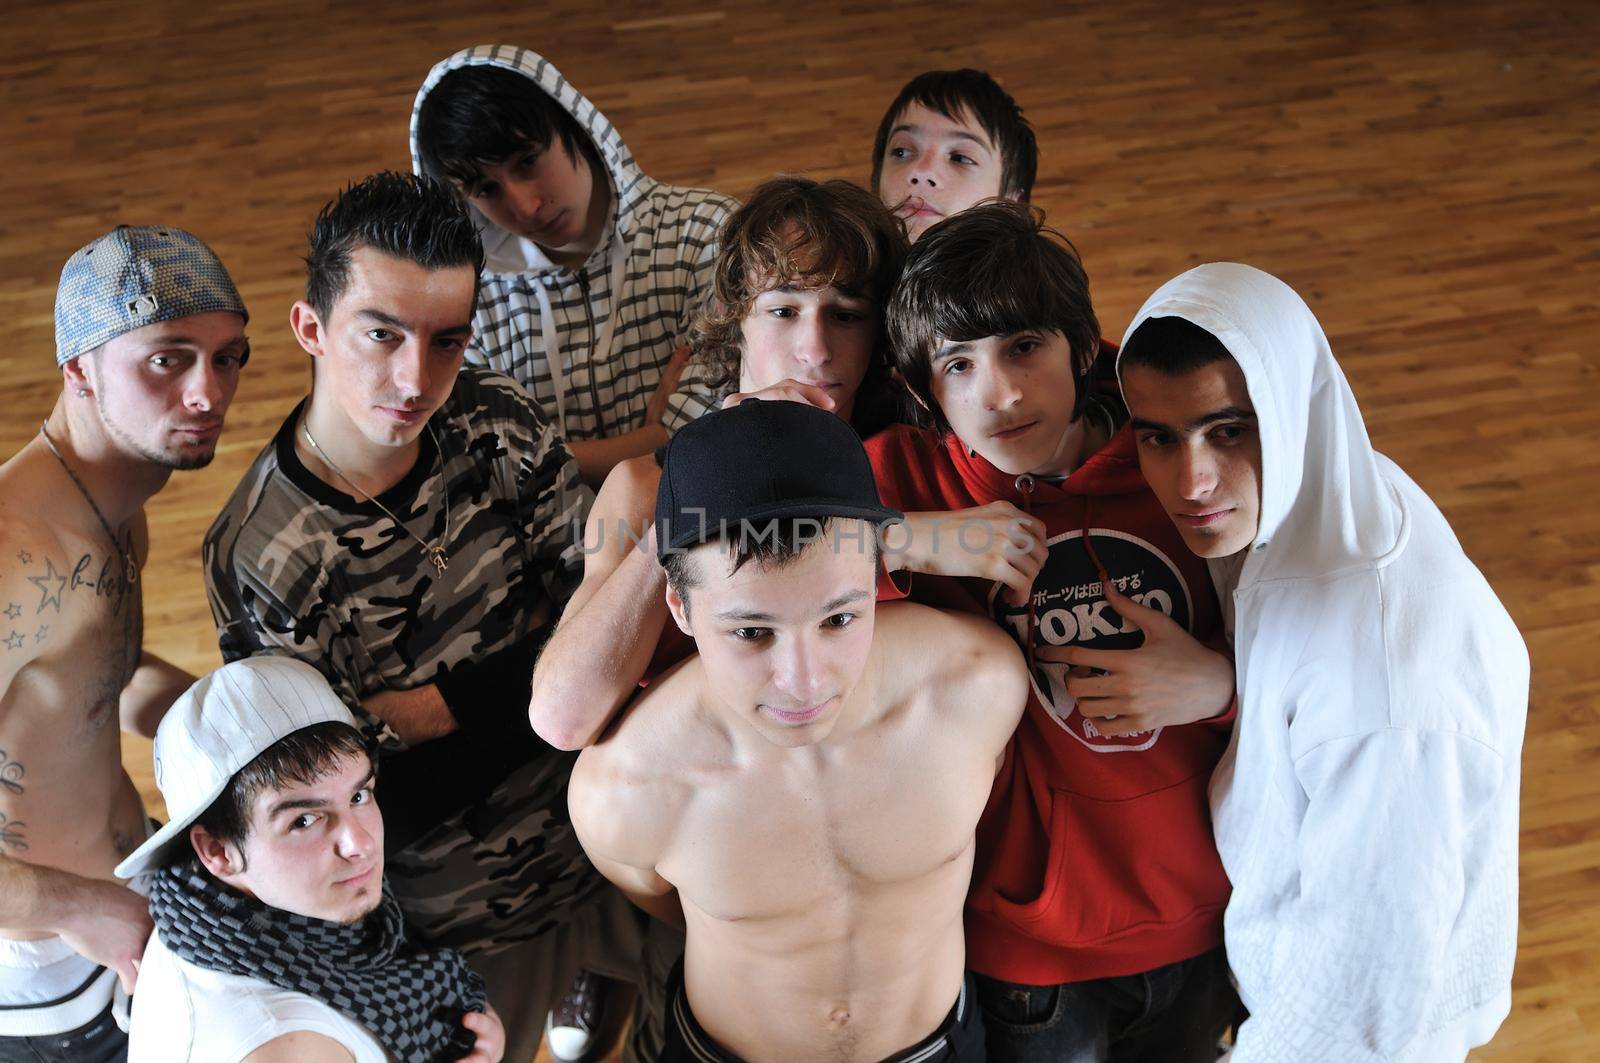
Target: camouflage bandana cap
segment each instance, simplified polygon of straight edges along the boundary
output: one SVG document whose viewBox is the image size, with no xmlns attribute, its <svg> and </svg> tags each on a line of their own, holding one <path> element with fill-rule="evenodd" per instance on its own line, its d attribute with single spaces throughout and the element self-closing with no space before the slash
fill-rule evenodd
<svg viewBox="0 0 1600 1063">
<path fill-rule="evenodd" d="M 231 311 L 248 320 L 248 314 L 232 280 L 216 254 L 200 239 L 177 228 L 151 226 L 120 226 L 72 254 L 63 268 L 55 306 L 57 361 L 59 366 L 135 328 L 204 312 Z"/>
</svg>

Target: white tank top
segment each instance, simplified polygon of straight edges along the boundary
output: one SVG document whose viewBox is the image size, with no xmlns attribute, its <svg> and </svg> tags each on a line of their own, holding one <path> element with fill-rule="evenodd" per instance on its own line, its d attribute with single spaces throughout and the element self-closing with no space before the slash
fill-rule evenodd
<svg viewBox="0 0 1600 1063">
<path fill-rule="evenodd" d="M 142 961 L 133 1003 L 129 1036 L 129 1063 L 236 1063 L 265 1044 L 290 1032 L 307 1031 L 325 1035 L 350 1051 L 357 1063 L 393 1063 L 393 1059 L 367 1029 L 328 1005 L 306 994 L 279 988 L 259 980 L 205 969 L 174 955 L 161 943 L 158 931 L 151 936 Z"/>
</svg>

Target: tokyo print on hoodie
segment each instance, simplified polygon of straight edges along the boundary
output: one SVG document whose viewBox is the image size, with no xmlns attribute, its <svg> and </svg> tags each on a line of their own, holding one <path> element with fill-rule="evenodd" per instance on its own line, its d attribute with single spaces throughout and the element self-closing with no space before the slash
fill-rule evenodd
<svg viewBox="0 0 1600 1063">
<path fill-rule="evenodd" d="M 418 92 L 412 110 L 410 141 L 414 170 L 423 172 L 417 145 L 417 117 L 428 94 L 448 72 L 470 65 L 491 65 L 522 74 L 568 111 L 587 134 L 609 178 L 612 211 L 599 243 L 584 264 L 575 268 L 553 264 L 534 242 L 498 227 L 468 203 L 482 234 L 485 256 L 473 338 L 465 360 L 507 375 L 526 388 L 568 439 L 608 438 L 643 427 L 648 403 L 673 352 L 687 341 L 690 321 L 711 287 L 711 271 L 720 229 L 736 202 L 718 192 L 665 186 L 642 173 L 625 143 L 606 117 L 546 60 L 530 50 L 504 45 L 484 45 L 463 50 L 434 65 Z M 664 423 L 669 431 L 715 407 L 717 397 L 687 379 L 669 401 Z"/>
<path fill-rule="evenodd" d="M 1221 919 L 1229 888 L 1213 843 L 1207 796 L 1209 778 L 1227 742 L 1231 716 L 1126 736 L 1102 735 L 1065 690 L 1066 666 L 1038 659 L 1030 667 L 1033 692 L 977 831 L 977 856 L 966 911 L 968 967 L 992 978 L 1032 985 L 1053 985 L 1141 973 L 1203 953 L 1221 943 Z M 1095 649 L 1130 649 L 1142 643 L 1142 633 L 1115 613 L 1103 593 L 1102 578 L 1112 579 L 1122 593 L 1166 614 L 1202 641 L 1221 635 L 1217 605 L 1204 562 L 1190 553 L 1139 471 L 1130 431 L 1125 428 L 1063 481 L 1005 474 L 951 435 L 894 425 L 866 442 L 884 504 L 906 511 L 959 510 L 1004 500 L 1044 522 L 1050 555 L 1032 587 L 1031 609 L 1010 607 L 992 581 L 914 575 L 910 596 L 928 603 L 990 614 L 1024 649 L 1071 645 Z M 943 533 L 950 549 L 960 549 L 960 526 L 953 517 Z"/>
<path fill-rule="evenodd" d="M 1250 548 L 1210 563 L 1233 636 L 1239 698 L 1237 725 L 1211 790 L 1217 843 L 1234 889 L 1224 920 L 1228 955 L 1250 1017 L 1241 1027 L 1231 1063 L 1348 1063 L 1458 1060 L 1491 1037 L 1508 1011 L 1517 922 L 1518 793 L 1529 678 L 1529 657 L 1515 625 L 1432 501 L 1401 469 L 1372 448 L 1354 397 L 1319 323 L 1301 298 L 1278 279 L 1247 266 L 1219 263 L 1197 267 L 1164 285 L 1144 304 L 1128 332 L 1150 317 L 1180 317 L 1215 335 L 1240 364 L 1257 417 L 1262 456 L 1259 529 Z"/>
</svg>

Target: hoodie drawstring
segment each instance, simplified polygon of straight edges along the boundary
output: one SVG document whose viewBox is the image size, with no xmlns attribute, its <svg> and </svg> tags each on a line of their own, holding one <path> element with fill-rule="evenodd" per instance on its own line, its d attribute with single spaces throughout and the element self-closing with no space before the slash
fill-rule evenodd
<svg viewBox="0 0 1600 1063">
<path fill-rule="evenodd" d="M 1107 570 L 1101 561 L 1093 546 L 1090 531 L 1092 524 L 1093 499 L 1085 495 L 1084 502 L 1085 506 L 1082 527 L 1082 541 L 1091 563 L 1103 584 L 1109 584 L 1111 581 Z"/>
<path fill-rule="evenodd" d="M 1081 540 L 1091 563 L 1102 583 L 1103 589 L 1110 586 L 1111 579 L 1093 546 L 1090 531 L 1092 525 L 1093 499 L 1084 495 L 1084 513 L 1081 529 Z M 1027 636 L 1025 640 L 1025 656 L 1030 673 L 1034 666 L 1034 656 L 1036 616 L 1035 600 L 1030 588 L 1027 603 Z M 1035 482 L 1031 474 L 1023 474 L 1016 478 L 1014 485 L 1021 496 L 1023 513 L 1032 516 L 1031 505 Z"/>
<path fill-rule="evenodd" d="M 1030 586 L 1026 604 L 1026 629 L 1027 633 L 1024 643 L 1026 663 L 1031 676 L 1034 668 L 1034 657 L 1036 613 L 1033 594 Z M 1034 478 L 1026 473 L 1017 477 L 1014 484 L 1021 496 L 1023 504 L 1022 509 L 1025 514 L 1032 516 L 1031 509 L 1032 494 L 1035 486 Z"/>
<path fill-rule="evenodd" d="M 558 425 L 563 436 L 567 436 L 566 413 L 566 377 L 560 336 L 557 330 L 549 293 L 542 281 L 532 284 L 540 307 L 541 337 L 554 391 Z M 608 318 L 596 340 L 589 357 L 590 364 L 601 364 L 609 358 L 622 302 L 622 285 L 625 278 L 628 255 L 621 233 L 616 232 L 612 246 L 608 293 L 611 303 Z"/>
<path fill-rule="evenodd" d="M 1101 561 L 1092 543 L 1091 535 L 1093 500 L 1086 495 L 1084 499 L 1085 504 L 1081 539 L 1090 561 L 1102 583 L 1102 597 L 1106 596 L 1106 591 L 1110 586 L 1112 581 L 1106 568 Z"/>
</svg>

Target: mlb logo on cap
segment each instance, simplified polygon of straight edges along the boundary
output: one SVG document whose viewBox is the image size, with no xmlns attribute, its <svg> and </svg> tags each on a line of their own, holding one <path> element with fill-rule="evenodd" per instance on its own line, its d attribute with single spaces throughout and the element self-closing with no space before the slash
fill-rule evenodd
<svg viewBox="0 0 1600 1063">
<path fill-rule="evenodd" d="M 248 321 L 248 314 L 232 280 L 216 254 L 200 239 L 178 228 L 120 226 L 72 254 L 63 268 L 55 306 L 58 365 L 70 361 L 133 329 L 194 314 L 219 311 L 235 312 Z"/>
</svg>

